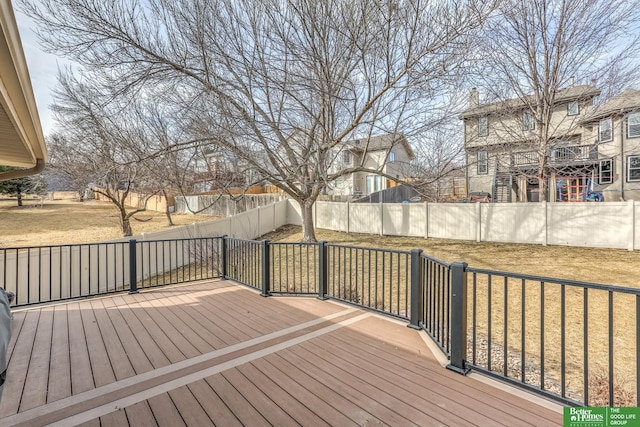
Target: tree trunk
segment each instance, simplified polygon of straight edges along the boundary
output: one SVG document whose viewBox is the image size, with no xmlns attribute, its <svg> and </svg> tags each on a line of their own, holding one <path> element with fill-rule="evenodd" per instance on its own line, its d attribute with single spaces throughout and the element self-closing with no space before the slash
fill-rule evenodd
<svg viewBox="0 0 640 427">
<path fill-rule="evenodd" d="M 124 237 L 132 236 L 133 235 L 129 217 L 128 217 L 124 208 L 125 207 L 119 207 L 120 215 L 120 223 L 122 231 Z"/>
<path fill-rule="evenodd" d="M 163 189 L 162 191 L 165 202 L 165 214 L 167 218 L 168 224 L 168 226 L 174 226 L 171 215 L 168 196 L 165 190 Z"/>
<path fill-rule="evenodd" d="M 301 240 L 304 242 L 317 242 L 316 238 L 313 223 L 313 209 L 314 201 L 305 201 L 303 202 L 299 202 L 301 207 L 302 223 L 302 231 L 303 235 Z"/>
<path fill-rule="evenodd" d="M 23 206 L 22 198 L 22 194 L 21 191 L 18 190 L 16 196 L 17 194 L 17 201 L 19 207 Z"/>
</svg>

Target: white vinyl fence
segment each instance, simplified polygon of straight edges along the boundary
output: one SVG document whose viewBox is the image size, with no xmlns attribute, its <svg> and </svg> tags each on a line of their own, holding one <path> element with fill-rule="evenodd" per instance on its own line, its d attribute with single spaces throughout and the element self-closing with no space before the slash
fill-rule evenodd
<svg viewBox="0 0 640 427">
<path fill-rule="evenodd" d="M 568 203 L 451 204 L 435 203 L 380 204 L 328 202 L 322 201 L 315 204 L 315 227 L 346 232 L 354 232 L 398 236 L 411 236 L 491 242 L 522 243 L 622 249 L 632 250 L 640 248 L 640 202 Z M 294 217 L 299 211 L 294 202 L 290 202 L 293 206 L 289 208 L 289 223 L 301 223 Z"/>
</svg>

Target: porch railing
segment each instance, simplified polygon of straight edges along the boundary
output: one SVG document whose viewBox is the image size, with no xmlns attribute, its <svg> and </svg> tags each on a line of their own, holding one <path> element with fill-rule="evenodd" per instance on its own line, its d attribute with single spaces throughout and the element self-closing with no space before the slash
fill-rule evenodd
<svg viewBox="0 0 640 427">
<path fill-rule="evenodd" d="M 450 360 L 448 368 L 461 373 L 475 370 L 568 404 L 629 406 L 640 404 L 640 290 L 599 284 L 472 268 L 461 262 L 446 263 L 429 256 L 416 249 L 409 251 L 320 243 L 293 243 L 247 240 L 224 237 L 200 238 L 0 249 L 0 285 L 16 294 L 15 307 L 124 291 L 133 293 L 143 288 L 214 278 L 230 279 L 259 290 L 262 295 L 315 295 L 322 299 L 333 298 L 407 321 L 410 327 L 426 331 Z"/>
</svg>

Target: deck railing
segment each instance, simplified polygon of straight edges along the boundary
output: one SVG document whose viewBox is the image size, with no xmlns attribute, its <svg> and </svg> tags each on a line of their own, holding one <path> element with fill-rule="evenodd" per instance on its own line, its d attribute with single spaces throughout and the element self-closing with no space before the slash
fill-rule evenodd
<svg viewBox="0 0 640 427">
<path fill-rule="evenodd" d="M 319 243 L 293 243 L 247 240 L 224 237 L 199 238 L 0 249 L 0 276 L 2 287 L 16 294 L 14 307 L 124 291 L 135 293 L 138 289 L 219 277 L 233 280 L 259 290 L 262 295 L 317 295 L 320 299 L 333 298 L 407 321 L 410 327 L 426 331 L 450 360 L 448 368 L 461 373 L 476 370 L 567 404 L 627 406 L 640 404 L 640 290 L 567 280 L 472 268 L 461 262 L 445 263 L 416 250 L 408 251 Z"/>
</svg>

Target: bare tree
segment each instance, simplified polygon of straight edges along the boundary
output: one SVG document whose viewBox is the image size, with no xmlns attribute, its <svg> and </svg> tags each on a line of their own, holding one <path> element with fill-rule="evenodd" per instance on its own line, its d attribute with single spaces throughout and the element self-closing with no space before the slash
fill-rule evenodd
<svg viewBox="0 0 640 427">
<path fill-rule="evenodd" d="M 375 0 L 256 0 L 252 1 L 164 0 L 95 2 L 91 0 L 25 0 L 25 11 L 39 23 L 45 47 L 69 57 L 84 65 L 94 80 L 125 93 L 152 87 L 179 96 L 188 130 L 193 140 L 206 139 L 251 165 L 263 178 L 279 187 L 302 206 L 303 240 L 315 241 L 311 207 L 324 188 L 335 179 L 360 171 L 379 172 L 360 164 L 329 171 L 333 160 L 349 140 L 383 134 L 403 134 L 409 138 L 419 134 L 430 121 L 430 107 L 443 91 L 452 87 L 451 78 L 457 76 L 467 57 L 470 35 L 478 29 L 495 5 L 482 0 L 463 0 L 440 2 Z"/>
<path fill-rule="evenodd" d="M 50 174 L 66 182 L 78 195 L 80 202 L 84 201 L 86 191 L 90 186 L 93 179 L 93 170 L 91 166 L 91 161 L 85 157 L 86 153 L 80 147 L 66 139 L 65 136 L 59 133 L 53 133 L 47 139 L 47 144 L 50 155 L 49 168 L 50 166 Z"/>
<path fill-rule="evenodd" d="M 601 99 L 619 92 L 630 82 L 637 81 L 638 26 L 640 11 L 636 3 L 623 0 L 504 0 L 495 16 L 488 20 L 482 42 L 474 59 L 479 67 L 481 85 L 492 100 L 503 101 L 484 113 L 501 122 L 502 140 L 516 141 L 520 147 L 528 146 L 537 154 L 533 172 L 539 181 L 540 201 L 547 201 L 549 172 L 554 165 L 549 164 L 551 147 L 568 143 L 563 137 L 573 133 L 583 116 L 576 116 L 576 121 L 569 118 L 560 122 L 551 118 L 562 102 L 567 103 L 567 95 L 584 107 L 590 107 L 592 99 L 599 91 L 594 91 L 594 86 L 603 88 Z M 512 145 L 504 148 L 508 151 L 514 149 Z"/>
<path fill-rule="evenodd" d="M 137 213 L 145 210 L 148 197 L 160 191 L 150 177 L 153 170 L 152 166 L 147 159 L 149 150 L 158 150 L 144 126 L 140 110 L 135 104 L 123 105 L 106 101 L 114 99 L 111 95 L 99 92 L 93 85 L 86 84 L 68 74 L 60 73 L 58 80 L 59 84 L 54 93 L 55 102 L 53 108 L 58 126 L 55 149 L 55 158 L 63 159 L 71 164 L 82 164 L 82 171 L 93 180 L 93 191 L 107 198 L 117 210 L 123 236 L 132 236 L 130 219 Z M 128 206 L 129 197 L 133 189 L 141 195 L 140 206 Z"/>
</svg>

